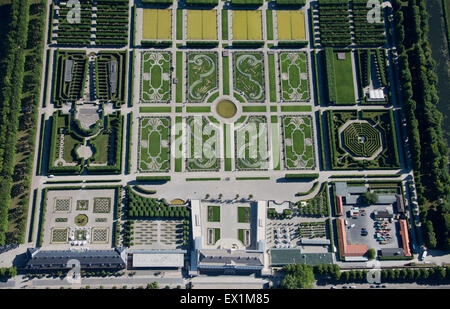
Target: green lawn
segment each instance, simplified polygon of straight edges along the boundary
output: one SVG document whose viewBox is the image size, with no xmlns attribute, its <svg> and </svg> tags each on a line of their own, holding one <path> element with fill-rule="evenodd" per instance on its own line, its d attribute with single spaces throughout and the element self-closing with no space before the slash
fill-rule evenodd
<svg viewBox="0 0 450 309">
<path fill-rule="evenodd" d="M 208 206 L 207 211 L 208 209 L 208 222 L 220 222 L 220 206 Z"/>
<path fill-rule="evenodd" d="M 141 117 L 140 121 L 138 155 L 138 170 L 142 172 L 153 172 L 168 171 L 170 168 L 170 117 Z"/>
<path fill-rule="evenodd" d="M 182 122 L 182 118 L 181 116 L 177 116 L 175 120 L 175 172 L 181 172 L 182 170 Z"/>
<path fill-rule="evenodd" d="M 278 117 L 276 116 L 271 116 L 271 120 L 272 126 L 271 124 L 272 134 L 272 144 L 273 162 L 273 166 L 274 170 L 280 170 L 280 155 L 279 134 L 280 136 L 278 121 Z"/>
<path fill-rule="evenodd" d="M 312 111 L 312 107 L 308 105 L 293 105 L 291 106 L 287 105 L 283 105 L 285 106 L 281 106 L 281 112 L 310 112 Z"/>
<path fill-rule="evenodd" d="M 178 80 L 178 82 L 176 86 L 176 102 L 178 103 L 182 103 L 183 99 L 183 52 L 176 52 L 176 76 Z"/>
<path fill-rule="evenodd" d="M 267 40 L 273 40 L 273 11 L 271 10 L 266 10 L 266 14 L 267 28 Z"/>
<path fill-rule="evenodd" d="M 238 223 L 250 223 L 250 207 L 238 207 Z"/>
<path fill-rule="evenodd" d="M 229 57 L 224 57 L 222 58 L 223 64 L 223 93 L 224 95 L 228 95 L 230 94 L 229 77 Z"/>
<path fill-rule="evenodd" d="M 145 106 L 139 108 L 140 113 L 170 113 L 171 111 L 171 107 L 169 106 Z"/>
<path fill-rule="evenodd" d="M 228 40 L 228 10 L 222 10 L 222 40 Z"/>
<path fill-rule="evenodd" d="M 270 93 L 270 102 L 276 102 L 277 98 L 276 97 L 276 77 L 275 58 L 274 54 L 270 54 L 268 55 L 269 67 L 269 79 L 270 83 L 269 87 Z"/>
<path fill-rule="evenodd" d="M 355 104 L 355 95 L 353 75 L 352 68 L 352 61 L 350 52 L 346 52 L 345 60 L 337 60 L 337 54 L 335 53 L 333 54 L 334 72 L 335 76 L 336 98 L 336 104 Z"/>
<path fill-rule="evenodd" d="M 230 127 L 229 124 L 224 124 L 224 144 L 225 164 L 225 171 L 231 171 L 232 169 L 231 150 L 231 140 L 230 135 L 231 135 L 230 131 Z"/>
<path fill-rule="evenodd" d="M 266 106 L 243 106 L 242 109 L 243 112 L 266 112 Z"/>
<path fill-rule="evenodd" d="M 177 9 L 176 22 L 176 39 L 178 40 L 182 40 L 183 38 L 183 10 L 179 9 Z"/>
<path fill-rule="evenodd" d="M 189 113 L 209 113 L 211 111 L 211 107 L 207 106 L 187 106 L 186 108 L 186 112 Z"/>
<path fill-rule="evenodd" d="M 309 86 L 309 78 L 307 66 L 308 64 L 308 58 L 306 53 L 302 52 L 283 52 L 279 54 L 280 73 L 280 77 L 285 76 L 287 78 L 281 78 L 281 96 L 282 100 L 287 102 L 292 101 L 307 101 L 310 99 Z"/>
</svg>

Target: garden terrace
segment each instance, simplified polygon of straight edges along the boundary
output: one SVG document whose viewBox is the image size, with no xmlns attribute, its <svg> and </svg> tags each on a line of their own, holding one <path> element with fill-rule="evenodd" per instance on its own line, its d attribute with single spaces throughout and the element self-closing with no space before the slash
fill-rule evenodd
<svg viewBox="0 0 450 309">
<path fill-rule="evenodd" d="M 66 7 L 63 3 L 67 4 L 67 1 L 58 1 L 59 7 L 60 5 L 58 16 L 58 30 L 55 30 L 57 34 L 57 43 L 64 45 L 90 45 L 91 39 L 91 32 L 92 10 L 92 0 L 80 0 L 81 10 L 81 16 L 80 23 L 69 23 L 68 16 L 69 11 L 74 9 L 70 7 Z"/>
<path fill-rule="evenodd" d="M 307 101 L 310 99 L 308 65 L 308 58 L 305 52 L 282 52 L 279 54 L 280 80 L 281 85 L 280 90 L 281 99 L 285 102 L 300 101 Z"/>
<path fill-rule="evenodd" d="M 124 52 L 99 52 L 95 61 L 96 77 L 96 97 L 102 102 L 114 102 L 117 107 L 124 103 L 125 99 L 125 95 L 126 73 L 127 53 L 123 51 Z"/>
<path fill-rule="evenodd" d="M 218 54 L 214 52 L 205 53 L 207 52 L 190 52 L 186 54 L 187 62 L 187 91 L 186 95 L 189 102 L 195 102 L 199 103 L 203 102 L 208 95 L 217 90 L 219 86 L 218 77 Z"/>
<path fill-rule="evenodd" d="M 265 98 L 264 60 L 264 55 L 260 52 L 233 52 L 233 75 L 234 89 L 244 95 L 248 102 L 264 102 Z"/>
<path fill-rule="evenodd" d="M 386 43 L 385 26 L 384 18 L 382 12 L 380 15 L 381 23 L 369 23 L 367 20 L 368 13 L 371 8 L 367 8 L 367 0 L 353 0 L 353 10 L 354 32 L 355 42 L 357 45 L 372 46 L 381 46 Z"/>
<path fill-rule="evenodd" d="M 53 94 L 53 101 L 57 107 L 61 107 L 63 102 L 73 102 L 79 100 L 83 96 L 84 90 L 84 86 L 88 69 L 88 59 L 85 52 L 77 51 L 65 51 L 57 50 L 55 54 L 56 64 L 55 73 L 55 82 Z"/>
<path fill-rule="evenodd" d="M 127 0 L 119 1 L 121 0 L 97 0 L 96 36 L 95 41 L 96 45 L 115 45 L 122 46 L 127 45 L 128 39 L 128 29 L 129 7 L 129 1 Z"/>
<path fill-rule="evenodd" d="M 349 0 L 319 0 L 319 18 L 320 40 L 322 46 L 346 46 L 351 45 L 350 23 L 349 14 Z"/>
<path fill-rule="evenodd" d="M 392 169 L 399 168 L 400 164 L 395 130 L 394 115 L 392 110 L 374 110 L 358 112 L 349 110 L 335 111 L 329 110 L 327 113 L 329 135 L 330 157 L 331 165 L 332 169 Z M 365 127 L 370 125 L 375 130 L 377 138 L 373 139 L 370 136 L 360 135 L 358 130 L 347 130 L 353 123 L 366 123 Z M 356 157 L 353 155 L 368 155 L 376 153 L 371 157 Z M 350 149 L 345 146 L 354 145 L 356 142 L 360 145 L 354 148 L 350 146 Z M 376 152 L 375 148 L 382 148 Z"/>
</svg>

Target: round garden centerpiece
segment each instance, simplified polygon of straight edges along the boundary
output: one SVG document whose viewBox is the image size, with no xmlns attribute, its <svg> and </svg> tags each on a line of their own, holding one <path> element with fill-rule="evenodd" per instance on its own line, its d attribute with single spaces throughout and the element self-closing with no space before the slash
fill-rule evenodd
<svg viewBox="0 0 450 309">
<path fill-rule="evenodd" d="M 87 216 L 83 214 L 80 214 L 75 217 L 75 223 L 76 225 L 82 227 L 80 226 L 85 226 L 88 222 L 88 218 Z"/>
<path fill-rule="evenodd" d="M 231 118 L 235 116 L 237 112 L 237 108 L 235 104 L 231 101 L 226 99 L 223 99 L 217 103 L 216 108 L 217 113 L 222 117 L 227 119 Z"/>
</svg>

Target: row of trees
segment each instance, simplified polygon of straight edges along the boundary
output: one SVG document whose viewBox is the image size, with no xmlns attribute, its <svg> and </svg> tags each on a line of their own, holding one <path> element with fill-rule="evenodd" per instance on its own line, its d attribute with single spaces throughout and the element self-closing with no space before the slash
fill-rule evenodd
<svg viewBox="0 0 450 309">
<path fill-rule="evenodd" d="M 22 137 L 17 140 L 17 155 L 23 158 L 20 162 L 16 162 L 14 169 L 12 190 L 11 195 L 13 198 L 19 195 L 20 201 L 9 220 L 14 229 L 12 233 L 7 234 L 6 243 L 23 243 L 25 237 L 27 210 L 28 210 L 33 162 L 37 124 L 38 108 L 40 97 L 44 42 L 45 34 L 46 0 L 41 0 L 40 3 L 31 4 L 29 11 L 30 16 L 28 30 L 28 39 L 26 44 L 25 73 L 23 81 L 23 87 L 21 105 L 21 112 L 19 118 L 19 130 Z"/>
<path fill-rule="evenodd" d="M 313 266 L 302 264 L 291 264 L 282 268 L 285 275 L 281 285 L 282 288 L 291 289 L 312 288 L 316 280 L 316 276 L 324 276 L 329 280 L 336 283 L 355 282 L 367 282 L 368 270 L 357 270 L 341 271 L 337 264 L 321 264 Z M 430 280 L 440 282 L 450 280 L 450 267 L 435 266 L 435 267 L 408 268 L 394 269 L 382 269 L 380 272 L 382 282 L 405 282 L 426 281 Z"/>
<path fill-rule="evenodd" d="M 399 56 L 398 61 L 402 94 L 408 126 L 409 142 L 414 171 L 419 204 L 421 209 L 421 217 L 424 227 L 424 238 L 426 245 L 430 248 L 438 247 L 446 250 L 450 249 L 449 229 L 450 225 L 450 203 L 449 199 L 450 187 L 450 179 L 448 169 L 448 149 L 443 140 L 441 125 L 442 115 L 437 108 L 439 101 L 436 88 L 437 78 L 434 70 L 435 64 L 427 38 L 428 30 L 428 16 L 424 0 L 409 0 L 408 6 L 402 6 L 400 0 L 396 0 L 392 2 L 394 7 L 395 35 Z"/>
<path fill-rule="evenodd" d="M 5 52 L 0 64 L 0 131 L 0 246 L 6 243 L 6 234 L 8 227 L 8 211 L 11 201 L 11 193 L 16 152 L 17 136 L 21 106 L 22 89 L 24 77 L 25 49 L 27 42 L 29 15 L 29 5 L 28 0 L 13 0 L 10 8 L 9 23 L 9 31 L 6 36 L 2 41 Z"/>
</svg>

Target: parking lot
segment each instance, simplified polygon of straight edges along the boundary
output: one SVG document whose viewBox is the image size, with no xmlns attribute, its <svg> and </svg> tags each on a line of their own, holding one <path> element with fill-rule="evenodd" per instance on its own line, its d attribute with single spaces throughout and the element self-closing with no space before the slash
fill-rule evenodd
<svg viewBox="0 0 450 309">
<path fill-rule="evenodd" d="M 388 248 L 397 248 L 402 247 L 401 240 L 398 230 L 398 224 L 395 219 L 391 224 L 387 219 L 383 221 L 387 223 L 383 230 L 390 230 L 388 232 L 391 237 L 387 244 L 382 244 L 378 241 L 376 235 L 375 220 L 372 213 L 376 210 L 380 210 L 380 206 L 374 206 L 362 207 L 361 209 L 365 210 L 366 215 L 359 215 L 353 218 L 349 215 L 349 211 L 353 208 L 350 206 L 345 206 L 344 211 L 345 219 L 348 223 L 347 228 L 347 241 L 351 244 L 367 244 L 368 247 L 377 250 Z M 363 237 L 361 231 L 364 227 L 367 231 L 367 235 Z M 393 211 L 392 205 L 390 211 Z"/>
</svg>

